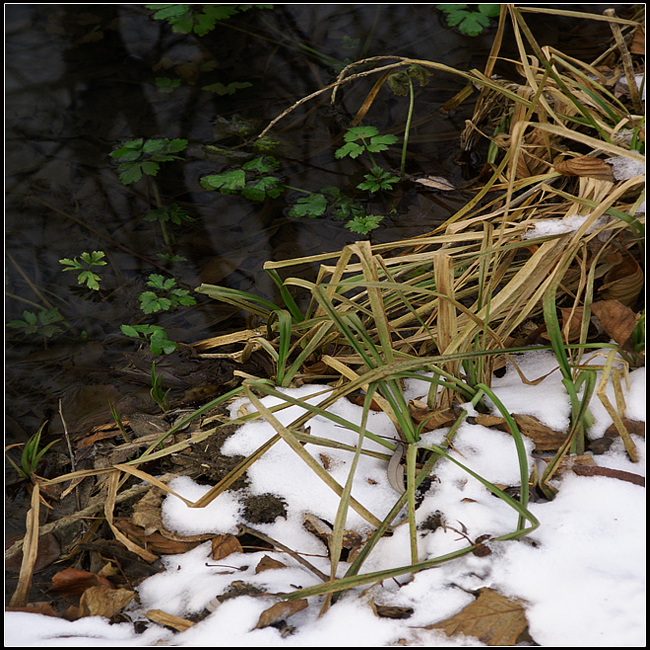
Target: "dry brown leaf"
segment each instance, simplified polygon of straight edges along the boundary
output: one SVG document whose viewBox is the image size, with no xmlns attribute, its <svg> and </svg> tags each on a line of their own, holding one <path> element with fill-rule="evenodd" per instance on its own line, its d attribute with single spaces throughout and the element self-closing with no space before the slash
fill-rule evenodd
<svg viewBox="0 0 650 650">
<path fill-rule="evenodd" d="M 175 616 L 158 609 L 154 609 L 152 610 L 148 610 L 145 615 L 153 622 L 166 626 L 181 632 L 186 630 L 196 624 L 192 621 Z"/>
<path fill-rule="evenodd" d="M 131 602 L 135 596 L 135 592 L 127 589 L 114 589 L 113 587 L 101 586 L 88 588 L 81 596 L 78 615 L 80 618 L 88 616 L 101 616 L 110 618 L 119 612 Z"/>
<path fill-rule="evenodd" d="M 244 551 L 237 537 L 231 534 L 216 535 L 212 540 L 212 547 L 211 558 L 216 561 L 220 560 L 233 553 L 240 553 Z"/>
<path fill-rule="evenodd" d="M 576 465 L 571 468 L 573 472 L 581 476 L 604 476 L 610 478 L 614 478 L 635 484 L 640 486 L 645 487 L 645 477 L 630 472 L 594 465 Z"/>
<path fill-rule="evenodd" d="M 262 612 L 256 625 L 256 629 L 263 628 L 283 620 L 304 609 L 308 606 L 308 599 L 301 599 L 292 601 L 285 601 L 277 603 Z"/>
<path fill-rule="evenodd" d="M 603 160 L 587 156 L 582 156 L 554 164 L 554 170 L 565 176 L 573 176 L 588 177 L 611 182 L 615 181 L 612 167 Z"/>
<path fill-rule="evenodd" d="M 456 421 L 457 416 L 451 408 L 440 410 L 431 410 L 425 403 L 418 400 L 411 400 L 408 405 L 408 409 L 411 416 L 416 423 L 426 422 L 423 428 L 424 431 L 431 431 L 451 424 Z"/>
<path fill-rule="evenodd" d="M 625 252 L 622 254 L 617 254 L 619 260 L 603 277 L 603 285 L 599 288 L 599 292 L 605 300 L 615 299 L 629 306 L 635 303 L 644 285 L 644 276 L 643 271 L 640 266 L 629 253 Z"/>
<path fill-rule="evenodd" d="M 257 574 L 267 570 L 275 569 L 280 568 L 286 568 L 286 565 L 281 562 L 266 555 L 265 555 L 255 567 L 255 573 Z"/>
<path fill-rule="evenodd" d="M 634 32 L 633 36 L 632 41 L 629 47 L 630 53 L 635 54 L 645 54 L 645 32 L 643 27 L 638 26 Z"/>
<path fill-rule="evenodd" d="M 68 595 L 81 594 L 91 587 L 102 586 L 113 588 L 112 583 L 106 579 L 94 573 L 88 571 L 71 568 L 67 568 L 59 572 L 52 577 L 52 585 L 50 589 L 62 595 Z"/>
<path fill-rule="evenodd" d="M 593 313 L 598 319 L 607 335 L 619 345 L 623 347 L 629 339 L 633 331 L 640 316 L 617 300 L 604 300 L 602 301 L 596 301 L 591 304 L 591 309 Z"/>
<path fill-rule="evenodd" d="M 426 626 L 426 629 L 441 629 L 450 637 L 461 634 L 475 637 L 489 646 L 512 646 L 516 644 L 519 638 L 527 633 L 527 623 L 524 606 L 524 602 L 508 598 L 489 588 L 481 588 L 477 599 L 453 617 L 431 626 Z"/>
<path fill-rule="evenodd" d="M 541 423 L 538 419 L 531 415 L 513 414 L 513 418 L 521 433 L 535 442 L 535 449 L 538 451 L 555 451 L 566 441 L 566 434 L 556 431 Z M 487 427 L 492 426 L 506 432 L 510 433 L 510 429 L 506 423 L 505 419 L 499 416 L 485 415 L 481 415 L 476 418 L 476 423 Z"/>
<path fill-rule="evenodd" d="M 370 602 L 371 607 L 376 615 L 381 618 L 404 619 L 409 618 L 413 613 L 413 608 L 401 606 L 393 606 L 379 605 L 374 602 L 374 598 Z"/>
<path fill-rule="evenodd" d="M 212 534 L 199 535 L 188 537 L 184 537 L 162 530 L 147 531 L 141 527 L 133 524 L 128 520 L 124 519 L 119 519 L 114 524 L 119 531 L 126 536 L 128 540 L 147 548 L 152 554 L 163 555 L 177 554 L 186 552 L 194 548 L 205 541 L 212 538 Z"/>
<path fill-rule="evenodd" d="M 452 191 L 456 189 L 448 180 L 443 177 L 435 176 L 429 176 L 425 177 L 414 179 L 416 183 L 418 183 L 430 189 L 434 189 L 442 191 Z"/>
</svg>

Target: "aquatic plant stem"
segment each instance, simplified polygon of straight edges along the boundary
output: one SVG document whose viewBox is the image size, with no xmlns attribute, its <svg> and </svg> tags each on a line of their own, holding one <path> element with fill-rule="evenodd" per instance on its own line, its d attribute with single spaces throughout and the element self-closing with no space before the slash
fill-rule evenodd
<svg viewBox="0 0 650 650">
<path fill-rule="evenodd" d="M 406 155 L 410 128 L 411 124 L 414 106 L 414 96 L 413 83 L 411 77 L 408 75 L 409 93 L 409 106 L 407 118 L 404 135 L 404 139 L 402 151 L 400 171 L 400 177 L 403 178 L 405 174 Z"/>
</svg>

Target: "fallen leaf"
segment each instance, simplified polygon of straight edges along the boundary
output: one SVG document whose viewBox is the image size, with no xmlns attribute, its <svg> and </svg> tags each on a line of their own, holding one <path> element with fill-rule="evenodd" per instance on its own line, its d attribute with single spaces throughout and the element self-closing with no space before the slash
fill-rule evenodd
<svg viewBox="0 0 650 650">
<path fill-rule="evenodd" d="M 80 601 L 78 614 L 80 618 L 88 616 L 101 616 L 110 618 L 119 612 L 131 602 L 135 596 L 135 592 L 127 589 L 115 589 L 111 587 L 101 586 L 88 588 L 82 595 Z"/>
<path fill-rule="evenodd" d="M 444 621 L 426 627 L 426 629 L 441 629 L 450 637 L 457 635 L 473 636 L 489 646 L 514 646 L 520 638 L 527 633 L 527 622 L 523 605 L 524 601 L 510 599 L 489 588 L 481 588 L 477 599 L 454 616 Z"/>
<path fill-rule="evenodd" d="M 255 629 L 263 628 L 283 620 L 304 609 L 308 606 L 308 599 L 301 599 L 299 600 L 287 601 L 279 602 L 268 608 L 261 613 Z"/>
<path fill-rule="evenodd" d="M 575 465 L 571 470 L 576 474 L 582 476 L 602 476 L 610 478 L 614 478 L 632 483 L 640 486 L 645 487 L 645 478 L 642 476 L 622 470 L 618 470 L 594 465 L 595 466 L 585 465 Z"/>
<path fill-rule="evenodd" d="M 521 414 L 513 414 L 513 418 L 521 433 L 535 442 L 535 449 L 538 451 L 555 451 L 566 441 L 566 434 L 554 430 L 543 424 L 534 416 Z M 506 432 L 510 433 L 510 428 L 504 418 L 499 416 L 485 415 L 481 415 L 476 418 L 476 423 L 488 427 L 492 426 Z"/>
<path fill-rule="evenodd" d="M 392 606 L 378 605 L 372 599 L 370 602 L 371 607 L 376 615 L 381 618 L 404 619 L 409 618 L 414 612 L 413 608 L 401 606 Z"/>
<path fill-rule="evenodd" d="M 59 572 L 52 577 L 52 585 L 50 589 L 62 595 L 68 595 L 81 594 L 91 587 L 102 586 L 113 588 L 112 583 L 106 579 L 101 577 L 94 573 L 87 571 L 72 568 L 68 568 Z"/>
<path fill-rule="evenodd" d="M 280 568 L 286 568 L 286 565 L 279 561 L 272 558 L 265 554 L 255 568 L 255 573 L 257 574 L 267 570 L 275 569 Z"/>
<path fill-rule="evenodd" d="M 418 400 L 411 400 L 408 405 L 409 413 L 415 422 L 419 424 L 424 422 L 423 431 L 430 431 L 447 426 L 456 421 L 458 417 L 452 408 L 434 410 L 430 409 L 425 403 Z"/>
<path fill-rule="evenodd" d="M 623 347 L 630 337 L 635 328 L 640 315 L 636 313 L 628 307 L 617 300 L 605 300 L 601 301 L 596 301 L 591 303 L 591 310 L 598 319 L 606 334 L 619 345 Z"/>
<path fill-rule="evenodd" d="M 216 535 L 212 540 L 212 547 L 211 558 L 216 561 L 220 560 L 233 553 L 239 553 L 244 551 L 237 537 L 231 534 Z"/>
<path fill-rule="evenodd" d="M 607 272 L 603 277 L 603 283 L 598 290 L 604 300 L 614 299 L 618 300 L 625 305 L 629 306 L 635 303 L 644 285 L 644 276 L 643 271 L 638 263 L 629 253 L 625 252 L 624 254 L 617 254 L 618 260 Z"/>
<path fill-rule="evenodd" d="M 611 182 L 615 180 L 612 167 L 603 160 L 587 156 L 581 156 L 554 164 L 554 170 L 565 176 L 573 176 L 588 177 Z"/>
<path fill-rule="evenodd" d="M 630 53 L 635 54 L 641 54 L 645 55 L 645 32 L 643 27 L 638 26 L 635 31 L 633 35 L 632 41 L 629 47 Z"/>
<path fill-rule="evenodd" d="M 430 189 L 434 189 L 442 191 L 452 191 L 456 189 L 448 180 L 443 177 L 435 176 L 429 176 L 425 177 L 414 179 L 415 182 L 420 184 Z"/>
</svg>

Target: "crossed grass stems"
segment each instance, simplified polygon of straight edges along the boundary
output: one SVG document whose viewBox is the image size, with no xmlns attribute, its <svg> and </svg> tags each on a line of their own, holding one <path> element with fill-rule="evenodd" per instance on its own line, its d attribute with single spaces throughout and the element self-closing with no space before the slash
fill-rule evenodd
<svg viewBox="0 0 650 650">
<path fill-rule="evenodd" d="M 482 88 L 475 116 L 497 95 L 509 117 L 494 132 L 508 135 L 508 145 L 478 195 L 433 233 L 417 238 L 379 245 L 357 242 L 338 253 L 265 264 L 278 289 L 282 306 L 244 292 L 203 284 L 198 291 L 257 315 L 266 325 L 266 332 L 249 331 L 235 337 L 246 345 L 235 357 L 241 359 L 256 348 L 264 348 L 276 363 L 274 381 L 245 376 L 242 385 L 186 416 L 135 460 L 111 467 L 104 513 L 113 532 L 129 549 L 150 560 L 151 554 L 124 536 L 113 523 L 113 511 L 121 485 L 132 475 L 172 493 L 166 484 L 139 469 L 139 465 L 176 453 L 213 435 L 220 425 L 201 431 L 180 442 L 162 444 L 190 422 L 239 397 L 247 396 L 255 411 L 228 423 L 239 424 L 263 416 L 277 432 L 197 502 L 184 501 L 189 507 L 204 507 L 229 487 L 274 444 L 286 443 L 341 497 L 330 546 L 331 576 L 316 586 L 280 595 L 290 599 L 326 594 L 323 609 L 347 589 L 427 569 L 475 551 L 476 542 L 443 556 L 421 560 L 417 549 L 416 490 L 442 457 L 456 464 L 512 508 L 518 519 L 513 530 L 491 541 L 516 540 L 531 533 L 540 524 L 528 508 L 529 490 L 534 484 L 552 498 L 555 488 L 549 483 L 566 453 L 581 453 L 590 423 L 589 402 L 594 391 L 608 410 L 633 461 L 637 452 L 621 418 L 624 406 L 619 381 L 635 358 L 615 344 L 589 343 L 590 305 L 596 298 L 595 283 L 607 267 L 607 252 L 622 246 L 643 246 L 643 222 L 634 217 L 643 176 L 617 183 L 586 177 L 571 181 L 554 170 L 552 162 L 559 153 L 568 160 L 587 148 L 595 158 L 603 154 L 643 159 L 619 141 L 625 129 L 637 138 L 640 122 L 606 88 L 598 71 L 591 66 L 537 45 L 523 20 L 522 11 L 538 11 L 505 4 L 486 71 L 461 72 L 437 63 L 405 59 L 348 76 L 345 69 L 331 90 L 358 77 L 412 65 L 457 74 Z M 549 344 L 532 348 L 553 350 L 571 405 L 571 424 L 565 441 L 540 476 L 531 475 L 521 431 L 489 386 L 495 364 L 505 357 L 516 365 L 516 353 L 532 347 L 514 344 L 525 322 L 537 319 L 545 323 Z M 447 452 L 470 407 L 488 409 L 491 402 L 507 422 L 520 468 L 520 493 L 517 499 L 472 471 Z M 381 521 L 351 496 L 356 466 L 361 454 L 379 455 L 363 448 L 367 437 L 386 448 L 385 461 L 404 452 L 406 481 L 389 514 Z M 455 418 L 442 444 L 424 446 L 420 439 L 428 421 L 416 422 L 410 413 L 401 382 L 414 377 L 429 383 L 427 405 L 432 415 L 455 407 Z M 391 530 L 405 509 L 409 528 L 411 564 L 372 573 L 362 573 L 363 563 L 382 536 Z M 508 11 L 512 18 L 526 82 L 518 87 L 491 79 Z M 351 507 L 375 529 L 342 578 L 338 578 L 346 518 Z M 308 451 L 308 445 L 346 448 L 354 458 L 345 485 L 337 484 Z M 316 414 L 358 433 L 357 445 L 351 447 L 305 434 L 302 426 Z M 584 215 L 586 221 L 574 232 L 533 239 L 522 237 L 539 219 Z M 336 384 L 317 406 L 289 397 L 279 389 L 321 379 Z M 327 411 L 328 405 L 359 390 L 365 393 L 361 423 L 359 427 Z M 366 430 L 367 415 L 376 404 L 393 422 L 400 440 L 386 440 Z M 291 275 L 283 280 L 279 272 L 309 263 L 322 264 L 315 283 Z M 569 324 L 557 318 L 557 305 L 567 305 L 579 321 L 577 338 L 569 340 Z M 305 412 L 289 426 L 282 426 L 273 413 L 296 403 Z M 603 391 L 609 376 L 616 378 L 617 404 L 614 408 Z M 199 349 L 214 349 L 234 339 L 229 335 L 200 342 Z M 93 470 L 60 476 L 43 484 L 59 482 L 97 473 Z M 603 364 L 596 365 L 590 351 L 610 348 Z M 293 295 L 303 290 L 311 299 L 303 311 Z M 260 399 L 267 394 L 283 401 L 270 409 Z M 632 23 L 609 17 L 613 32 Z M 318 359 L 322 376 L 307 369 Z M 529 59 L 524 50 L 526 40 L 537 57 Z M 377 57 L 353 65 L 379 63 Z M 471 122 L 468 128 L 479 133 L 479 125 Z M 613 370 L 622 359 L 623 371 Z"/>
</svg>

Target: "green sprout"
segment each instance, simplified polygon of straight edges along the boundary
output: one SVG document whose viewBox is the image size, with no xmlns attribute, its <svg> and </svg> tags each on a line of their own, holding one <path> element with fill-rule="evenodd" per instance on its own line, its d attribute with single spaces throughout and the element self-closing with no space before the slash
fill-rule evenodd
<svg viewBox="0 0 650 650">
<path fill-rule="evenodd" d="M 189 295 L 189 291 L 175 287 L 177 281 L 173 278 L 165 279 L 162 275 L 156 274 L 150 274 L 147 285 L 158 291 L 146 291 L 140 294 L 139 298 L 142 310 L 147 314 L 162 311 L 168 311 L 181 305 L 189 306 L 197 304 L 195 298 Z"/>
<path fill-rule="evenodd" d="M 57 307 L 47 310 L 42 310 L 36 314 L 33 312 L 25 310 L 23 313 L 24 320 L 16 319 L 8 322 L 6 326 L 16 329 L 21 329 L 27 335 L 38 334 L 48 339 L 61 330 L 58 324 L 64 321 Z"/>
<path fill-rule="evenodd" d="M 393 185 L 401 180 L 397 177 L 393 176 L 387 171 L 379 167 L 373 167 L 367 175 L 363 176 L 366 180 L 356 186 L 358 187 L 356 188 L 374 193 L 383 190 L 391 190 Z"/>
<path fill-rule="evenodd" d="M 59 263 L 67 267 L 62 270 L 67 271 L 78 271 L 78 284 L 85 284 L 89 289 L 97 291 L 99 288 L 100 276 L 93 272 L 93 267 L 98 266 L 103 266 L 108 263 L 102 259 L 106 256 L 103 251 L 94 251 L 90 253 L 85 252 L 81 254 L 81 262 L 77 258 L 71 259 L 67 258 L 59 260 Z"/>
<path fill-rule="evenodd" d="M 50 447 L 59 440 L 54 440 L 39 451 L 39 447 L 42 433 L 46 423 L 45 421 L 36 433 L 25 444 L 22 454 L 20 468 L 8 455 L 7 458 L 10 463 L 22 478 L 29 478 L 35 471 L 38 464 Z"/>
<path fill-rule="evenodd" d="M 253 86 L 250 82 L 232 82 L 226 85 L 219 83 L 210 84 L 202 87 L 202 90 L 209 91 L 221 96 L 234 94 L 237 90 Z"/>
<path fill-rule="evenodd" d="M 208 190 L 218 190 L 224 194 L 240 193 L 244 197 L 254 201 L 263 201 L 266 197 L 277 198 L 286 188 L 284 182 L 278 177 L 272 174 L 280 165 L 274 157 L 261 155 L 246 162 L 241 167 L 218 174 L 204 176 L 200 181 L 201 186 Z"/>
<path fill-rule="evenodd" d="M 354 232 L 366 235 L 370 232 L 378 227 L 380 222 L 384 217 L 380 215 L 364 215 L 362 216 L 356 216 L 347 223 L 345 227 Z"/>
<path fill-rule="evenodd" d="M 159 92 L 164 93 L 171 93 L 174 89 L 179 87 L 181 83 L 181 79 L 172 79 L 168 77 L 156 77 L 155 82 Z"/>
<path fill-rule="evenodd" d="M 163 327 L 156 325 L 146 324 L 140 325 L 122 325 L 121 328 L 122 333 L 133 338 L 142 339 L 148 341 L 151 351 L 155 354 L 170 354 L 177 350 L 177 343 L 169 340 Z"/>
<path fill-rule="evenodd" d="M 167 412 L 170 408 L 168 396 L 171 389 L 163 392 L 162 383 L 162 378 L 156 375 L 155 370 L 155 361 L 152 362 L 151 377 L 151 388 L 150 392 L 151 396 L 159 406 L 163 412 Z"/>
<path fill-rule="evenodd" d="M 348 156 L 355 159 L 365 152 L 369 155 L 373 167 L 379 167 L 373 158 L 373 153 L 381 152 L 388 149 L 389 145 L 394 144 L 398 140 L 397 136 L 390 134 L 380 135 L 376 127 L 370 126 L 362 126 L 348 129 L 344 136 L 345 144 L 335 152 L 336 158 L 342 158 Z"/>
<path fill-rule="evenodd" d="M 153 210 L 147 214 L 144 218 L 145 221 L 155 221 L 161 224 L 168 222 L 171 222 L 177 225 L 181 225 L 184 222 L 190 222 L 195 221 L 186 211 L 179 207 L 176 203 L 173 203 L 166 207 L 160 207 Z"/>
<path fill-rule="evenodd" d="M 119 162 L 120 180 L 125 186 L 138 181 L 145 175 L 155 177 L 160 169 L 159 163 L 181 158 L 176 155 L 187 147 L 188 141 L 184 139 L 176 139 L 170 140 L 166 138 L 150 139 L 139 138 L 125 143 L 108 154 Z"/>
<path fill-rule="evenodd" d="M 193 32 L 199 36 L 203 36 L 214 29 L 218 21 L 226 20 L 231 16 L 254 7 L 261 8 L 272 8 L 273 5 L 201 5 L 201 11 L 194 10 L 194 5 L 180 4 L 150 4 L 145 6 L 149 9 L 155 11 L 154 19 L 167 21 L 171 26 L 174 33 L 189 34 Z"/>
<path fill-rule="evenodd" d="M 445 13 L 447 18 L 447 23 L 449 27 L 457 27 L 464 34 L 470 36 L 476 36 L 482 33 L 489 24 L 489 19 L 498 17 L 500 13 L 500 4 L 483 4 L 475 5 L 477 10 L 468 9 L 469 5 L 464 4 L 436 5 L 437 9 Z"/>
</svg>

